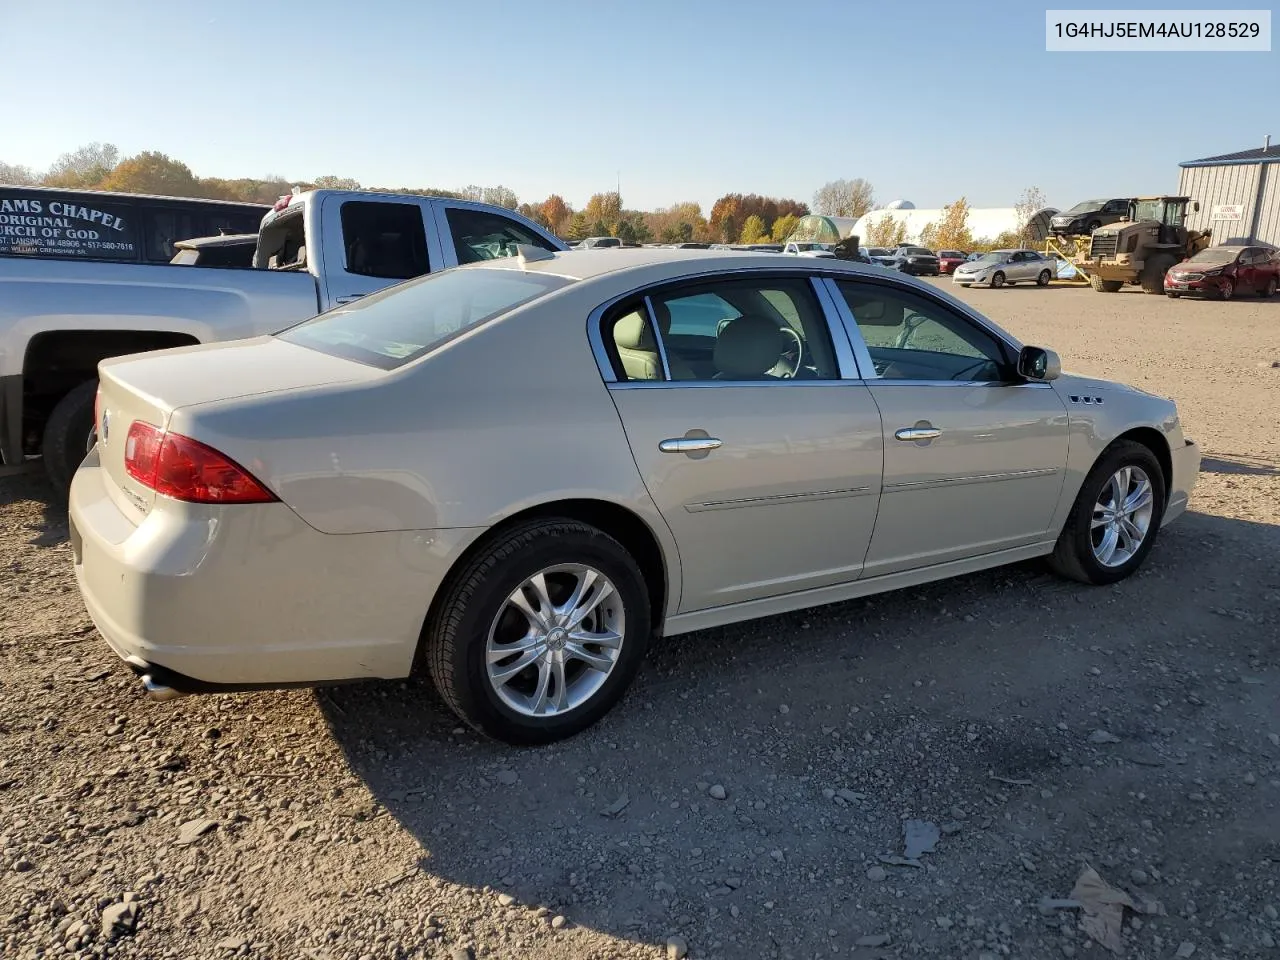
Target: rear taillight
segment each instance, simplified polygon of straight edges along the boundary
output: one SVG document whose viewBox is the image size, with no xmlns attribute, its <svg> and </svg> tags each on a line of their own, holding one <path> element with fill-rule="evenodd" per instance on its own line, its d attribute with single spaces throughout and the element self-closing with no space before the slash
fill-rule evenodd
<svg viewBox="0 0 1280 960">
<path fill-rule="evenodd" d="M 182 501 L 201 503 L 259 503 L 276 501 L 276 497 L 245 469 L 213 448 L 179 434 L 168 432 L 142 421 L 136 421 L 131 425 L 125 444 L 125 468 L 129 476 L 160 494 Z"/>
<path fill-rule="evenodd" d="M 94 417 L 91 432 L 96 435 L 97 431 L 101 428 L 102 398 L 101 386 L 95 391 L 94 410 Z"/>
</svg>

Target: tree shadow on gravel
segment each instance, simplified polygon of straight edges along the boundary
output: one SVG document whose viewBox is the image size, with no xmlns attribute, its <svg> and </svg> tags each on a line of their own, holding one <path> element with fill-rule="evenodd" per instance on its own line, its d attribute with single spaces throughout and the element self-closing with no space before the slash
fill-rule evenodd
<svg viewBox="0 0 1280 960">
<path fill-rule="evenodd" d="M 420 869 L 450 882 L 501 892 L 620 939 L 658 945 L 677 932 L 702 956 L 817 956 L 898 922 L 894 935 L 946 948 L 931 920 L 949 882 L 954 906 L 983 902 L 993 911 L 1069 888 L 1092 843 L 1130 834 L 1140 816 L 1124 814 L 1139 779 L 1177 747 L 1159 724 L 1206 722 L 1208 706 L 1189 703 L 1179 682 L 1151 667 L 1170 660 L 1170 638 L 1187 638 L 1202 673 L 1270 673 L 1266 685 L 1240 687 L 1231 722 L 1277 711 L 1278 619 L 1264 597 L 1280 587 L 1280 527 L 1191 513 L 1166 530 L 1143 571 L 1119 586 L 1092 588 L 1059 580 L 1034 563 L 658 642 L 631 694 L 604 721 L 568 742 L 521 750 L 485 740 L 460 726 L 425 680 L 332 688 L 316 695 L 353 772 L 425 850 Z M 968 833 L 945 841 L 926 872 L 896 870 L 891 886 L 870 885 L 863 876 L 879 855 L 900 853 L 902 816 L 961 822 Z M 1168 855 L 1216 858 L 1212 823 L 1183 825 Z M 1222 772 L 1202 765 L 1161 770 L 1182 801 L 1193 775 L 1211 783 Z M 1005 813 L 1041 791 L 1058 796 L 1004 827 Z M 1042 844 L 1035 875 L 1014 857 L 1027 836 Z M 1125 750 L 1085 739 L 1093 728 L 1110 726 L 1123 733 Z M 1039 944 L 1045 925 L 1029 914 L 1012 939 Z M 1266 822 L 1265 813 L 1245 809 L 1263 793 L 1239 795 L 1239 824 Z M 1239 588 L 1239 563 L 1251 563 L 1261 579 Z M 1280 822 L 1263 831 L 1280 843 Z M 724 800 L 709 795 L 711 785 L 724 786 Z"/>
</svg>

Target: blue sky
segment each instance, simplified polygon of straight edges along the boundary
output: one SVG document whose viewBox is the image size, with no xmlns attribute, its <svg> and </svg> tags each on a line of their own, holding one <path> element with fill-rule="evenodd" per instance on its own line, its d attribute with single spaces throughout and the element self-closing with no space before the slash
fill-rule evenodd
<svg viewBox="0 0 1280 960">
<path fill-rule="evenodd" d="M 530 201 L 557 191 L 576 207 L 620 177 L 625 205 L 645 209 L 689 199 L 708 205 L 724 191 L 754 192 L 805 200 L 826 180 L 862 176 L 873 182 L 878 200 L 906 197 L 925 208 L 965 195 L 973 206 L 1010 206 L 1024 186 L 1039 185 L 1053 205 L 1065 207 L 1088 197 L 1174 190 L 1180 160 L 1260 146 L 1266 132 L 1280 140 L 1275 101 L 1279 53 L 1046 53 L 1043 4 L 996 2 L 620 0 L 464 3 L 314 0 L 302 3 L 65 0 L 28 4 L 0 0 L 6 94 L 0 160 L 44 168 L 61 152 L 93 140 L 115 142 L 124 154 L 154 148 L 184 161 L 200 176 L 353 176 L 365 185 L 450 187 L 503 183 Z"/>
</svg>

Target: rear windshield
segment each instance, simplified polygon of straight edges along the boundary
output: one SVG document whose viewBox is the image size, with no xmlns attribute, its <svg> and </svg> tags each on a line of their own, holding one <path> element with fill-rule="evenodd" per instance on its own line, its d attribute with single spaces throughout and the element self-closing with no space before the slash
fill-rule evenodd
<svg viewBox="0 0 1280 960">
<path fill-rule="evenodd" d="M 561 277 L 506 269 L 455 269 L 410 280 L 306 321 L 277 334 L 278 338 L 322 352 L 389 370 L 407 364 L 453 338 L 523 304 L 568 285 L 571 281 Z"/>
</svg>

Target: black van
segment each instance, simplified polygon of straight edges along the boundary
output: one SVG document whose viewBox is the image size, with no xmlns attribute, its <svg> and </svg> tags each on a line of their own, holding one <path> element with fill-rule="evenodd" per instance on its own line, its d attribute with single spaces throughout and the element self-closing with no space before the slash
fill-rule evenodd
<svg viewBox="0 0 1280 960">
<path fill-rule="evenodd" d="M 0 185 L 0 255 L 157 264 L 168 264 L 177 253 L 176 242 L 193 238 L 229 234 L 257 233 L 262 217 L 272 208 L 264 204 L 93 191 Z"/>
</svg>

